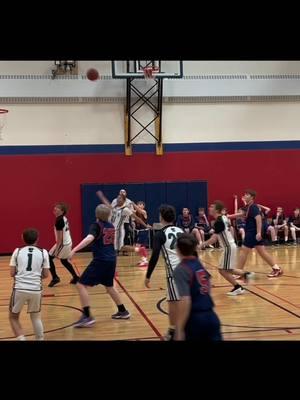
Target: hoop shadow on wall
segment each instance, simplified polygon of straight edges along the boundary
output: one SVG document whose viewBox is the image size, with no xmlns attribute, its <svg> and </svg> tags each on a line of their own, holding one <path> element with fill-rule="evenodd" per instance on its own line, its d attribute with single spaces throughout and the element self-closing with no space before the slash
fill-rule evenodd
<svg viewBox="0 0 300 400">
<path fill-rule="evenodd" d="M 126 189 L 129 198 L 135 202 L 140 200 L 145 202 L 148 215 L 148 219 L 149 223 L 159 222 L 159 206 L 164 203 L 172 204 L 176 209 L 178 215 L 184 207 L 189 207 L 194 217 L 197 213 L 198 206 L 207 208 L 207 182 L 203 181 L 192 181 L 190 182 L 172 182 L 150 183 L 90 184 L 81 184 L 82 204 L 82 216 L 83 236 L 88 234 L 90 224 L 95 221 L 95 207 L 99 204 L 99 200 L 96 194 L 96 190 L 102 190 L 106 197 L 111 201 L 116 197 L 121 189 Z"/>
</svg>

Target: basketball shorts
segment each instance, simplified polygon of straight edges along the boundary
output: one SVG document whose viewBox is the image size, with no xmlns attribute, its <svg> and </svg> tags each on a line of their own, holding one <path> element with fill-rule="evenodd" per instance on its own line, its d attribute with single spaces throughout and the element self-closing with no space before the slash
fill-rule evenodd
<svg viewBox="0 0 300 400">
<path fill-rule="evenodd" d="M 221 258 L 219 264 L 219 269 L 227 270 L 231 270 L 235 268 L 236 267 L 237 257 L 237 249 L 236 245 L 231 245 L 233 246 L 226 247 L 222 253 Z"/>
<path fill-rule="evenodd" d="M 222 341 L 222 338 L 219 318 L 213 310 L 208 310 L 210 311 L 197 312 L 191 314 L 187 322 L 185 329 L 186 341 Z"/>
<path fill-rule="evenodd" d="M 179 301 L 180 299 L 179 293 L 173 276 L 169 275 L 167 277 L 167 287 L 166 300 L 169 301 Z"/>
<path fill-rule="evenodd" d="M 118 229 L 116 229 L 115 234 L 115 250 L 119 251 L 124 246 L 125 232 L 124 226 L 123 226 Z"/>
<path fill-rule="evenodd" d="M 92 260 L 92 261 L 85 270 L 81 276 L 79 282 L 80 283 L 86 286 L 95 286 L 101 284 L 107 287 L 112 287 L 115 274 L 116 266 L 116 260 L 112 261 L 104 261 Z"/>
<path fill-rule="evenodd" d="M 209 233 L 211 229 L 210 227 L 205 225 L 206 226 L 202 225 L 204 226 L 198 226 L 197 228 L 200 230 L 204 231 L 205 234 L 208 234 Z"/>
<path fill-rule="evenodd" d="M 57 246 L 55 244 L 49 251 L 49 255 L 55 257 L 56 257 L 59 259 L 68 259 L 70 256 L 72 248 L 72 243 L 68 245 L 61 245 L 57 250 Z"/>
<path fill-rule="evenodd" d="M 243 229 L 245 230 L 245 224 L 238 224 L 237 227 L 238 230 Z"/>
<path fill-rule="evenodd" d="M 37 313 L 41 311 L 41 307 L 42 293 L 41 291 L 28 291 L 16 289 L 14 289 L 11 296 L 10 303 L 10 311 L 13 313 L 17 314 L 21 312 L 23 308 L 24 305 L 27 304 L 27 313 Z"/>
<path fill-rule="evenodd" d="M 264 240 L 257 241 L 256 238 L 256 233 L 247 233 L 246 231 L 245 238 L 243 243 L 243 247 L 244 246 L 248 248 L 253 248 L 257 246 L 263 246 L 264 244 Z"/>
</svg>

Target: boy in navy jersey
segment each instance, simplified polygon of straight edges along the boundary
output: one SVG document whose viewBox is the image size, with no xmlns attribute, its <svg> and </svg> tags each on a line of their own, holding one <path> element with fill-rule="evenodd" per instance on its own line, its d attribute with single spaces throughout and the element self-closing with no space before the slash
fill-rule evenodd
<svg viewBox="0 0 300 400">
<path fill-rule="evenodd" d="M 296 232 L 300 231 L 300 210 L 299 208 L 295 208 L 293 215 L 289 218 L 290 229 L 292 238 L 293 240 L 293 244 L 296 245 L 297 243 Z"/>
<path fill-rule="evenodd" d="M 275 239 L 278 244 L 278 232 L 282 231 L 284 232 L 284 236 L 285 244 L 288 244 L 288 235 L 289 231 L 286 217 L 285 216 L 284 211 L 282 207 L 277 207 L 277 211 L 276 215 L 273 216 L 273 223 L 275 230 Z"/>
<path fill-rule="evenodd" d="M 283 274 L 282 270 L 275 262 L 272 256 L 266 251 L 262 237 L 262 219 L 258 205 L 254 203 L 254 201 L 257 193 L 253 190 L 246 190 L 245 194 L 243 198 L 246 204 L 246 215 L 245 238 L 240 254 L 239 263 L 238 261 L 237 269 L 243 269 L 250 251 L 254 248 L 267 264 L 272 267 L 272 272 L 266 276 L 272 278 L 277 277 Z M 229 218 L 233 218 L 240 217 L 242 214 L 237 213 L 229 216 Z"/>
<path fill-rule="evenodd" d="M 189 233 L 193 233 L 193 234 L 196 238 L 199 244 L 201 243 L 201 236 L 199 230 L 195 228 L 195 224 L 194 219 L 190 212 L 189 208 L 183 208 L 182 211 L 182 215 L 178 216 L 176 225 L 183 230 L 183 232 Z"/>
<path fill-rule="evenodd" d="M 177 238 L 177 252 L 181 261 L 174 271 L 174 277 L 181 300 L 177 302 L 176 313 L 176 321 L 175 340 L 187 340 L 218 341 L 222 340 L 219 318 L 213 310 L 214 304 L 210 294 L 211 287 L 209 274 L 199 261 L 197 253 L 197 240 L 190 234 L 183 234 Z"/>
<path fill-rule="evenodd" d="M 116 266 L 116 252 L 114 247 L 115 229 L 113 225 L 108 221 L 111 214 L 111 209 L 103 204 L 96 207 L 96 217 L 97 221 L 91 225 L 89 234 L 71 252 L 70 258 L 72 258 L 76 252 L 84 248 L 93 242 L 92 250 L 93 254 L 93 259 L 81 276 L 77 285 L 83 311 L 83 315 L 74 326 L 77 327 L 86 327 L 95 323 L 95 319 L 90 315 L 90 305 L 88 293 L 86 288 L 100 284 L 104 285 L 108 293 L 118 308 L 118 312 L 112 315 L 112 319 L 126 319 L 130 318 L 130 314 L 126 309 L 122 302 L 119 294 L 113 285 Z"/>
<path fill-rule="evenodd" d="M 258 205 L 262 219 L 262 227 L 263 235 L 265 236 L 269 234 L 270 234 L 272 242 L 272 245 L 276 245 L 278 244 L 276 240 L 276 235 L 274 226 L 270 225 L 268 221 L 268 215 L 271 210 L 270 208 L 259 204 Z"/>
</svg>

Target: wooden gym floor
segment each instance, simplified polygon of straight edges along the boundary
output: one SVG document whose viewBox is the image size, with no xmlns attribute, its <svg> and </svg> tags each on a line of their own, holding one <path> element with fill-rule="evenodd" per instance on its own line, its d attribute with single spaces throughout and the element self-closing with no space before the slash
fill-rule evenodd
<svg viewBox="0 0 300 400">
<path fill-rule="evenodd" d="M 46 340 L 161 340 L 168 324 L 166 315 L 167 305 L 165 299 L 165 278 L 162 258 L 153 274 L 151 289 L 146 289 L 143 284 L 145 271 L 139 269 L 135 264 L 139 260 L 135 257 L 119 257 L 116 285 L 121 294 L 123 301 L 132 314 L 131 320 L 111 320 L 110 316 L 115 311 L 115 307 L 101 285 L 90 289 L 91 309 L 97 323 L 93 327 L 82 329 L 75 329 L 71 326 L 80 316 L 80 305 L 76 287 L 69 284 L 70 275 L 56 262 L 62 283 L 53 288 L 47 288 L 48 280 L 45 284 L 42 311 Z M 249 257 L 246 268 L 257 273 L 253 282 L 246 287 L 247 291 L 244 295 L 233 297 L 225 296 L 230 287 L 219 275 L 216 269 L 220 255 L 220 250 L 208 250 L 200 252 L 200 257 L 212 276 L 213 287 L 212 294 L 216 305 L 215 309 L 221 320 L 224 340 L 300 340 L 300 246 L 288 247 L 268 248 L 284 269 L 284 276 L 272 280 L 266 276 L 270 269 L 254 251 Z M 7 316 L 12 280 L 9 275 L 9 257 L 0 257 L 0 340 L 13 340 Z M 74 261 L 79 271 L 83 271 L 90 259 L 90 253 L 78 254 Z M 24 309 L 21 319 L 29 341 L 33 338 L 30 320 Z"/>
</svg>

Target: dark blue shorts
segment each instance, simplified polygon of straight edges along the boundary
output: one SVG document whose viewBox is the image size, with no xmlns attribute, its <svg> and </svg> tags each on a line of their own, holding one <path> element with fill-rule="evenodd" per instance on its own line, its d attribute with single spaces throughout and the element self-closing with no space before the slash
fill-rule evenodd
<svg viewBox="0 0 300 400">
<path fill-rule="evenodd" d="M 211 311 L 191 313 L 189 320 L 188 320 L 185 328 L 186 340 L 189 341 L 221 341 L 222 337 L 220 325 L 220 321 L 218 317 L 215 312 L 211 310 Z"/>
<path fill-rule="evenodd" d="M 204 231 L 204 233 L 208 234 L 211 229 L 210 227 L 205 225 L 206 226 L 202 225 L 198 225 L 197 228 L 200 230 Z"/>
<path fill-rule="evenodd" d="M 79 283 L 80 283 L 86 286 L 94 286 L 100 284 L 109 287 L 113 287 L 113 280 L 115 275 L 116 265 L 116 261 L 99 261 L 93 260 L 88 266 L 83 273 L 80 278 Z"/>
<path fill-rule="evenodd" d="M 238 230 L 243 229 L 245 230 L 245 226 L 247 225 L 243 224 L 238 224 L 237 227 Z"/>
<path fill-rule="evenodd" d="M 254 233 L 247 233 L 246 231 L 245 236 L 245 238 L 243 244 L 245 247 L 249 248 L 253 248 L 257 246 L 263 246 L 264 244 L 264 240 L 258 241 L 256 239 L 256 232 Z"/>
<path fill-rule="evenodd" d="M 262 225 L 262 230 L 264 234 L 266 234 L 269 227 L 270 226 L 268 222 L 263 222 Z"/>
</svg>

